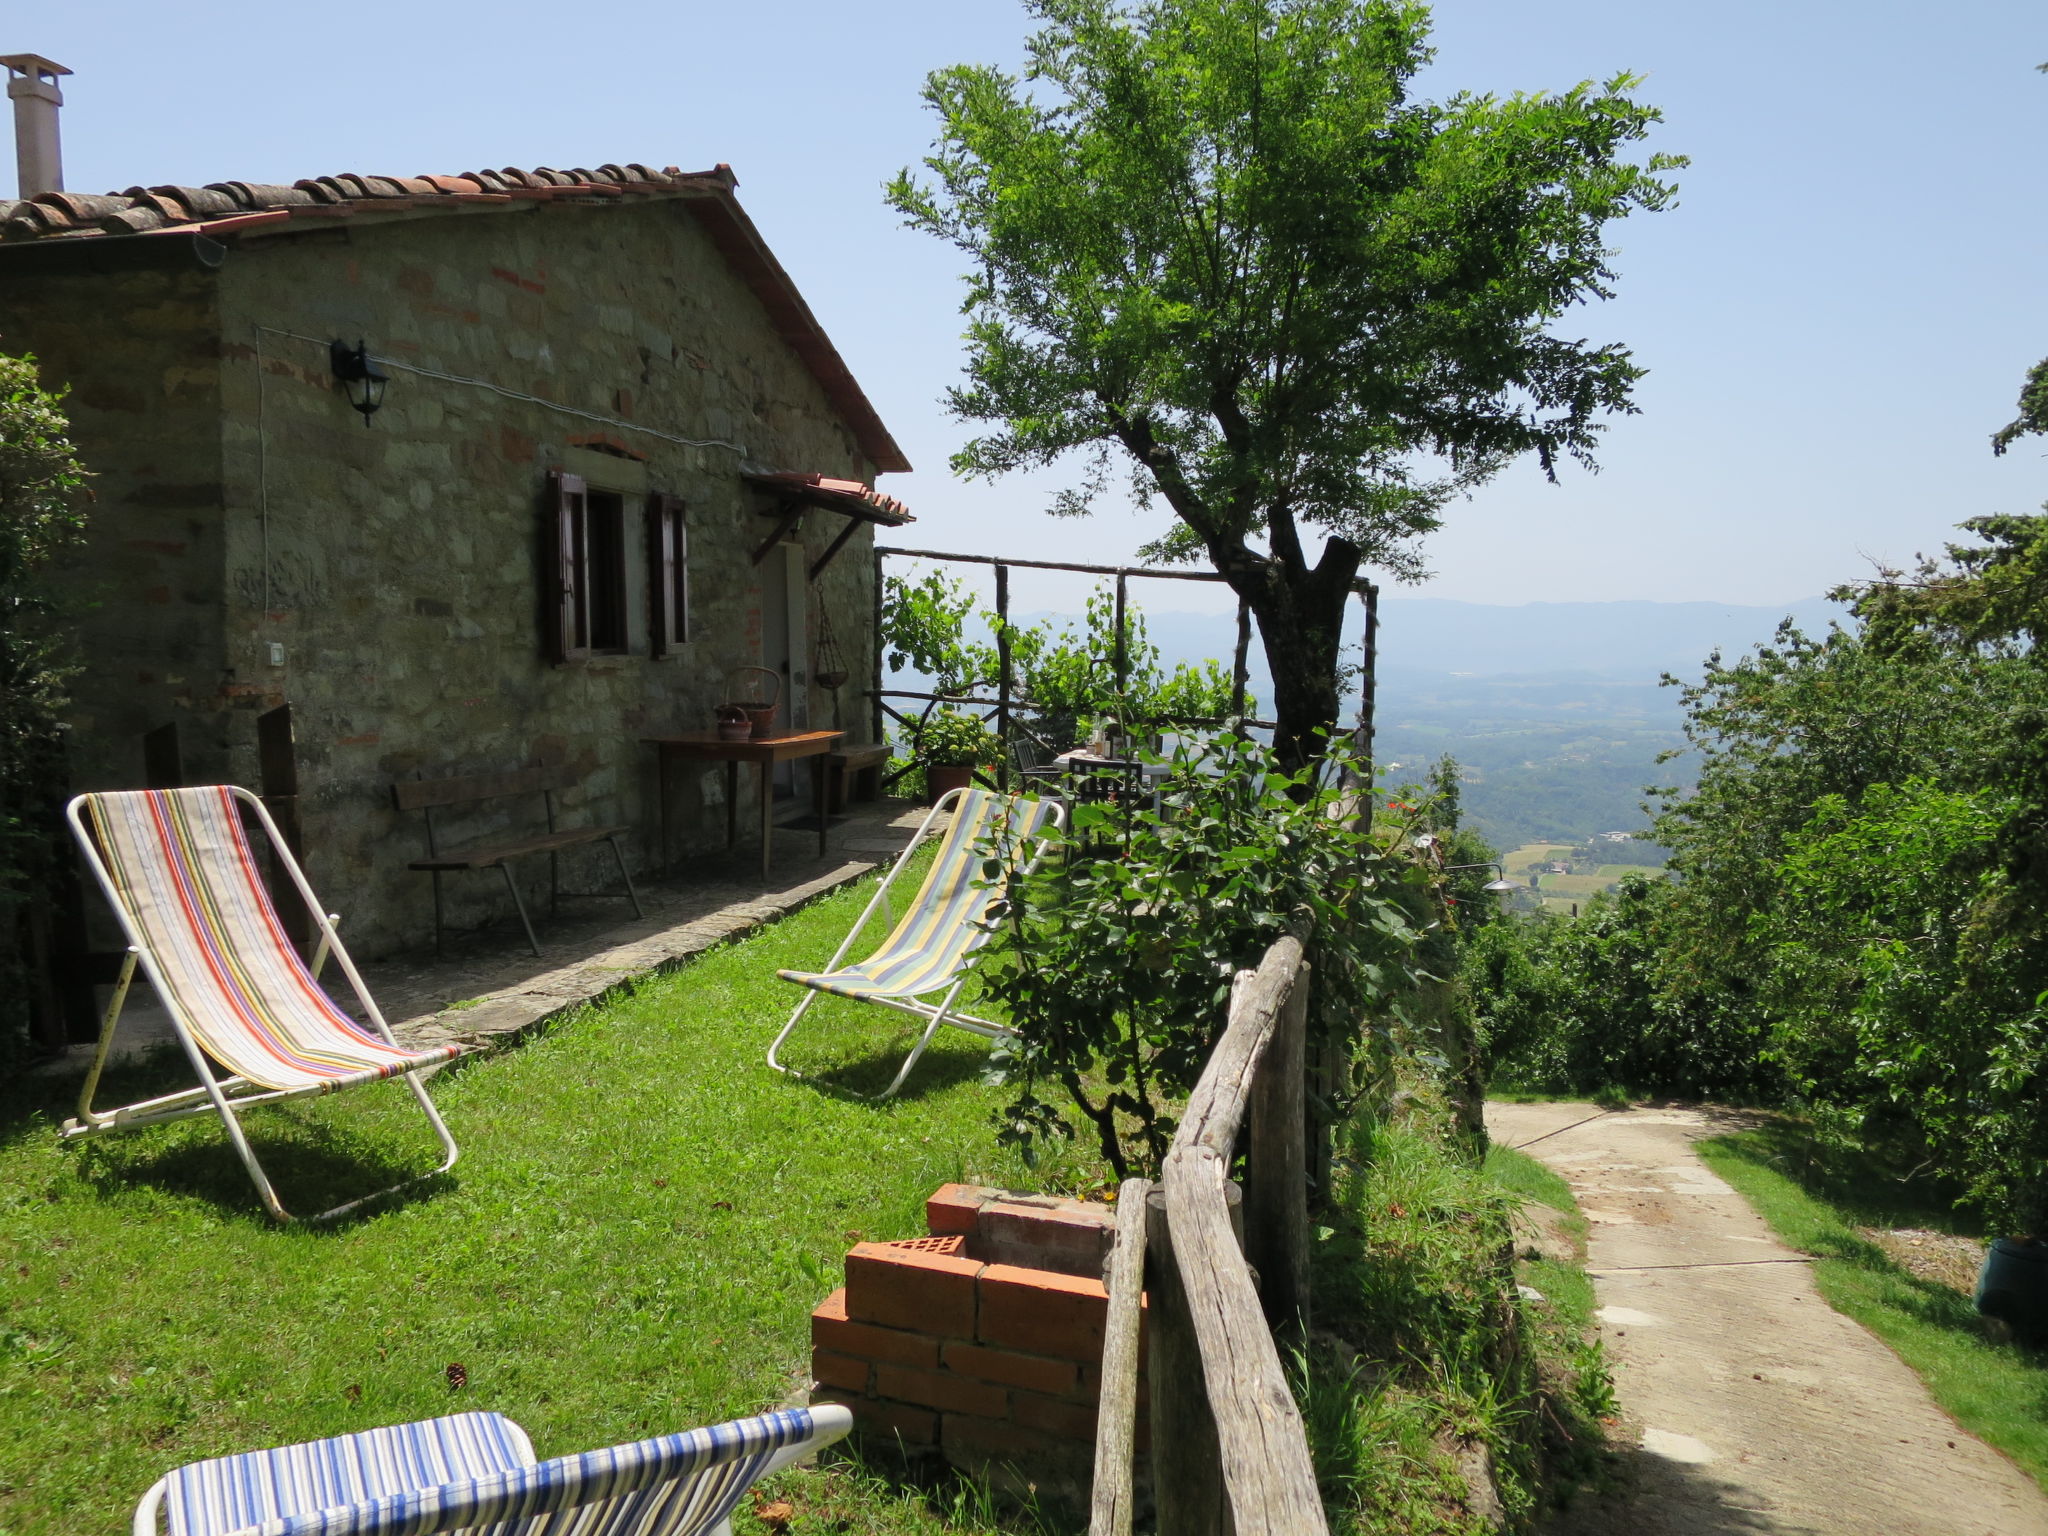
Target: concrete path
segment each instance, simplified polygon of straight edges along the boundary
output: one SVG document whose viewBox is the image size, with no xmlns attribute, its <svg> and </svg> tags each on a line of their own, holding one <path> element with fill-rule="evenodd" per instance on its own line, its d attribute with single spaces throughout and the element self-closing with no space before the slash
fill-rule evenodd
<svg viewBox="0 0 2048 1536">
<path fill-rule="evenodd" d="M 1741 1127 L 1740 1115 L 1674 1108 L 1604 1112 L 1586 1104 L 1488 1105 L 1488 1129 L 1498 1142 L 1525 1148 L 1569 1181 L 1591 1228 L 1588 1259 L 1624 1416 L 1642 1434 L 1624 1494 L 1574 1505 L 1551 1529 L 1574 1536 L 1720 1536 L 1720 1532 L 1811 1536 L 2048 1536 L 2048 1496 L 2003 1457 L 1961 1431 L 1889 1349 L 1816 1295 L 1807 1260 L 1779 1242 L 1740 1196 L 1699 1162 L 1691 1142 Z"/>
</svg>

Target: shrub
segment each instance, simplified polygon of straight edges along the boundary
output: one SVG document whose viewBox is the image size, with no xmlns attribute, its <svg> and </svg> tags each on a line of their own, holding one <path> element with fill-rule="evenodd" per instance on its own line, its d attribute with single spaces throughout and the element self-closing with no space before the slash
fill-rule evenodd
<svg viewBox="0 0 2048 1536">
<path fill-rule="evenodd" d="M 49 566 L 82 538 L 81 491 L 86 474 L 70 443 L 59 397 L 41 388 L 33 359 L 0 356 L 0 1061 L 21 1054 L 27 1036 L 28 953 L 23 931 L 27 903 L 48 887 L 60 828 L 57 803 L 64 783 L 61 749 L 66 680 L 73 669 L 61 613 L 46 582 Z"/>
<path fill-rule="evenodd" d="M 1223 1028 L 1232 981 L 1294 925 L 1304 930 L 1312 962 L 1311 1050 L 1348 1064 L 1341 1077 L 1325 1077 L 1340 1099 L 1370 1083 L 1385 1052 L 1366 1035 L 1365 1021 L 1411 984 L 1410 962 L 1427 902 L 1427 874 L 1358 830 L 1337 788 L 1345 758 L 1331 758 L 1322 784 L 1312 772 L 1288 775 L 1265 747 L 1227 732 L 1180 749 L 1155 806 L 1146 796 L 1075 807 L 1073 821 L 1034 877 L 1016 882 L 998 920 L 999 957 L 984 972 L 984 984 L 1006 1004 L 1019 1037 L 997 1053 L 996 1068 L 1017 1086 L 1017 1097 L 1002 1111 L 1003 1139 L 1023 1145 L 1073 1129 L 1039 1090 L 1054 1084 L 1092 1127 L 1117 1175 L 1157 1168 L 1175 1128 L 1168 1101 L 1190 1090 Z"/>
</svg>

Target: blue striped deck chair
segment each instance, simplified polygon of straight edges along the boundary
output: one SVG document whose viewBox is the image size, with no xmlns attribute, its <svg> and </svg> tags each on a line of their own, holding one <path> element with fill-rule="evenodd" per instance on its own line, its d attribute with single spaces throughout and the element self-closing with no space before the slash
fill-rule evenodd
<svg viewBox="0 0 2048 1536">
<path fill-rule="evenodd" d="M 469 1413 L 190 1464 L 164 1476 L 145 1494 L 134 1513 L 133 1536 L 409 1536 L 464 1532 L 492 1536 L 731 1536 L 730 1515 L 752 1482 L 845 1435 L 853 1424 L 850 1411 L 836 1404 L 789 1410 L 538 1463 L 521 1427 L 496 1413 Z"/>
<path fill-rule="evenodd" d="M 1014 1035 L 1006 1026 L 959 1012 L 953 1007 L 975 953 L 991 935 L 983 922 L 1012 877 L 1028 873 L 1043 851 L 1045 830 L 1063 824 L 1064 808 L 1055 801 L 1009 796 L 973 787 L 942 795 L 822 972 L 778 971 L 780 977 L 809 989 L 768 1050 L 768 1064 L 778 1071 L 803 1076 L 778 1059 L 778 1052 L 820 994 L 830 994 L 897 1009 L 928 1021 L 922 1035 L 888 1087 L 877 1095 L 854 1095 L 882 1099 L 894 1096 L 943 1024 L 994 1040 Z M 841 965 L 851 947 L 936 822 L 948 810 L 953 813 L 937 853 L 913 902 L 879 948 L 863 962 Z M 983 873 L 998 832 L 1006 821 L 1010 870 L 1003 883 L 991 884 Z M 920 1000 L 943 990 L 938 1003 Z"/>
<path fill-rule="evenodd" d="M 403 1074 L 445 1154 L 428 1179 L 454 1165 L 458 1149 L 417 1074 L 466 1050 L 453 1044 L 412 1051 L 398 1045 L 335 931 L 336 916 L 323 910 L 259 798 L 237 786 L 80 794 L 66 810 L 79 843 L 127 938 L 127 950 L 74 1117 L 60 1131 L 68 1139 L 218 1113 L 270 1216 L 292 1221 L 244 1136 L 236 1111 L 249 1105 L 319 1095 Z M 200 1080 L 198 1087 L 100 1113 L 91 1106 L 138 965 L 166 1010 Z M 266 832 L 278 868 L 302 899 L 321 936 L 310 966 L 300 958 L 272 902 L 242 821 L 245 808 Z M 358 1024 L 324 992 L 317 978 L 330 954 L 349 982 L 369 1024 Z M 329 1220 L 415 1182 L 415 1178 L 307 1218 Z"/>
</svg>

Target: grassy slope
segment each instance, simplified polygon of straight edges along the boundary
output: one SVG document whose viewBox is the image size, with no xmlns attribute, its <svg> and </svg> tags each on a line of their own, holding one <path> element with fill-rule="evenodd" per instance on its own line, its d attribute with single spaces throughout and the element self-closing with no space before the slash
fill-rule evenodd
<svg viewBox="0 0 2048 1536">
<path fill-rule="evenodd" d="M 1425 1119 L 1359 1127 L 1340 1169 L 1341 1210 L 1317 1253 L 1317 1345 L 1305 1367 L 1304 1409 L 1333 1523 L 1340 1536 L 1471 1536 L 1494 1529 L 1469 1503 L 1467 1482 L 1451 1453 L 1457 1444 L 1484 1445 L 1493 1457 L 1497 1487 L 1512 1518 L 1523 1521 L 1597 1471 L 1599 1432 L 1579 1400 L 1581 1378 L 1605 1386 L 1604 1366 L 1583 1344 L 1592 1308 L 1591 1285 L 1573 1265 L 1536 1261 L 1509 1270 L 1502 1261 L 1512 1207 L 1526 1197 L 1554 1203 L 1578 1220 L 1569 1190 L 1533 1160 L 1504 1148 L 1490 1151 L 1484 1169 L 1475 1169 L 1427 1128 Z M 1521 1307 L 1513 1296 L 1517 1280 L 1541 1289 L 1548 1301 Z"/>
<path fill-rule="evenodd" d="M 1829 1303 L 1876 1334 L 1922 1377 L 1937 1400 L 1963 1427 L 2003 1451 L 2048 1488 L 2048 1362 L 2041 1356 L 1987 1338 L 1968 1298 L 1948 1287 L 1907 1274 L 1855 1230 L 1858 1225 L 1891 1225 L 1898 1213 L 1856 1209 L 1856 1189 L 1883 1188 L 1877 1179 L 1837 1183 L 1813 1172 L 1794 1136 L 1774 1128 L 1713 1139 L 1697 1144 L 1704 1161 L 1752 1203 L 1785 1242 L 1816 1257 L 1815 1284 Z M 1933 1225 L 1926 1211 L 1911 1213 L 1923 1225 Z"/>
<path fill-rule="evenodd" d="M 0 1103 L 0 1270 L 8 1277 L 0 1333 L 0 1536 L 116 1528 L 143 1489 L 166 1468 L 200 1457 L 471 1408 L 499 1409 L 527 1427 L 545 1457 L 755 1411 L 790 1399 L 807 1380 L 807 1312 L 838 1281 L 839 1257 L 853 1240 L 922 1234 L 921 1200 L 946 1179 L 1039 1184 L 994 1147 L 987 1118 L 997 1093 L 979 1085 L 975 1044 L 937 1047 L 899 1100 L 880 1108 L 836 1098 L 768 1071 L 761 1052 L 795 996 L 775 967 L 820 964 L 866 894 L 847 892 L 522 1047 L 442 1075 L 433 1088 L 464 1153 L 441 1188 L 329 1230 L 270 1226 L 215 1124 L 202 1120 L 77 1147 L 59 1147 L 51 1123 L 69 1108 L 32 1084 Z M 423 1127 L 395 1084 L 251 1114 L 250 1131 L 289 1205 L 375 1185 L 403 1167 L 431 1167 Z M 808 1474 L 854 1530 L 930 1529 L 913 1502 L 845 1474 Z M 900 1031 L 881 1011 L 828 1000 L 812 1013 L 840 1059 L 858 1064 Z M 184 1075 L 168 1062 L 108 1084 L 106 1103 Z M 448 1367 L 460 1363 L 468 1386 L 452 1391 Z"/>
</svg>

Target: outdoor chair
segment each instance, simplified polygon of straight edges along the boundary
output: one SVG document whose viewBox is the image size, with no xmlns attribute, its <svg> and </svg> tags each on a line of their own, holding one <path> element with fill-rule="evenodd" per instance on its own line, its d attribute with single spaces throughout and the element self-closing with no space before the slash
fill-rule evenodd
<svg viewBox="0 0 2048 1536">
<path fill-rule="evenodd" d="M 468 1413 L 275 1449 L 196 1462 L 167 1474 L 146 1493 L 134 1513 L 134 1536 L 288 1536 L 419 1536 L 456 1531 L 516 1536 L 730 1536 L 730 1514 L 752 1482 L 847 1434 L 853 1418 L 845 1407 L 821 1404 L 537 1463 L 522 1428 L 496 1413 Z"/>
<path fill-rule="evenodd" d="M 81 794 L 66 810 L 81 847 L 128 940 L 126 954 L 82 1091 L 78 1116 L 63 1123 L 62 1136 L 74 1138 L 218 1113 L 268 1212 L 279 1221 L 292 1221 L 248 1144 L 237 1113 L 250 1105 L 314 1096 L 403 1074 L 446 1155 L 429 1178 L 453 1166 L 458 1149 L 417 1074 L 464 1051 L 452 1043 L 417 1051 L 400 1048 L 335 932 L 336 917 L 322 909 L 260 800 L 237 786 Z M 201 1086 L 102 1113 L 92 1110 L 93 1099 L 137 965 L 157 992 Z M 310 969 L 295 950 L 265 887 L 241 817 L 245 807 L 265 829 L 278 869 L 288 877 L 320 931 Z M 370 1022 L 367 1030 L 337 1007 L 316 980 L 329 954 L 340 966 Z M 325 1221 L 420 1180 L 414 1178 L 310 1217 Z"/>
<path fill-rule="evenodd" d="M 991 935 L 984 922 L 1012 879 L 1029 873 L 1043 850 L 1046 828 L 1063 824 L 1065 812 L 1059 803 L 968 788 L 948 792 L 938 800 L 822 972 L 778 971 L 778 976 L 809 989 L 769 1048 L 767 1064 L 779 1071 L 804 1077 L 778 1060 L 779 1051 L 820 994 L 832 994 L 906 1012 L 928 1021 L 922 1035 L 886 1089 L 870 1098 L 885 1099 L 896 1093 L 943 1024 L 993 1040 L 1015 1035 L 1008 1027 L 954 1009 L 974 954 Z M 949 809 L 954 816 L 914 901 L 877 950 L 863 962 L 842 967 L 846 954 L 878 907 L 886 908 L 890 890 L 936 820 Z M 1008 862 L 1002 880 L 990 883 L 983 868 L 994 857 Z M 919 999 L 944 991 L 937 1004 Z"/>
</svg>

